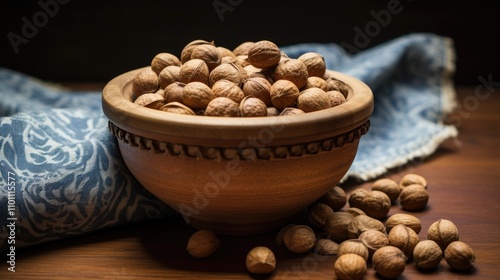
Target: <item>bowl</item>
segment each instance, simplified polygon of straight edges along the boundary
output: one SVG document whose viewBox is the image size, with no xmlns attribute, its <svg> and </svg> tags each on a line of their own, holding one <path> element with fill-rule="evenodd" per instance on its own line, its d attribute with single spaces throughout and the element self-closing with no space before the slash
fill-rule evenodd
<svg viewBox="0 0 500 280">
<path fill-rule="evenodd" d="M 248 235 L 269 232 L 282 226 L 298 213 L 320 198 L 339 182 L 349 169 L 355 157 L 360 139 L 369 130 L 369 121 L 373 108 L 373 96 L 369 87 L 358 79 L 339 72 L 327 70 L 331 76 L 344 82 L 348 89 L 345 103 L 331 108 L 299 115 L 267 117 L 217 117 L 184 115 L 169 113 L 140 106 L 133 103 L 132 82 L 134 76 L 144 68 L 140 68 L 122 74 L 109 81 L 103 90 L 102 99 L 103 111 L 109 120 L 109 129 L 116 138 L 123 160 L 134 177 L 151 193 L 178 212 L 188 224 L 198 229 L 208 229 L 222 235 Z"/>
</svg>

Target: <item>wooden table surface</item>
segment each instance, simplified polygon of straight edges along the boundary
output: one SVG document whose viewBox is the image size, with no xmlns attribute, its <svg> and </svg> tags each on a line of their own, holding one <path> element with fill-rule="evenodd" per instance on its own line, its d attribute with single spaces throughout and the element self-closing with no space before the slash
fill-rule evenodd
<svg viewBox="0 0 500 280">
<path fill-rule="evenodd" d="M 336 279 L 333 267 L 336 257 L 325 257 L 311 253 L 300 255 L 290 253 L 283 247 L 275 245 L 275 232 L 255 236 L 239 237 L 222 236 L 219 250 L 209 258 L 200 260 L 192 258 L 185 250 L 187 239 L 195 231 L 178 219 L 163 219 L 134 224 L 18 250 L 16 254 L 16 273 L 8 272 L 6 261 L 0 262 L 0 279 L 218 279 Z M 458 228 L 461 240 L 469 244 L 475 252 L 476 258 L 474 269 L 467 273 L 459 273 L 451 270 L 443 258 L 437 270 L 425 273 L 419 272 L 411 260 L 407 265 L 403 274 L 397 279 L 498 279 L 500 275 L 500 111 L 500 88 L 490 88 L 490 95 L 484 87 L 480 93 L 474 87 L 458 89 L 460 108 L 450 119 L 459 128 L 459 137 L 445 143 L 431 156 L 423 160 L 416 160 L 403 167 L 392 170 L 383 177 L 399 180 L 405 173 L 420 173 L 428 179 L 430 199 L 426 211 L 414 213 L 422 222 L 422 230 L 419 235 L 421 240 L 426 239 L 426 232 L 431 223 L 441 218 L 452 220 Z M 277 258 L 277 268 L 273 274 L 264 276 L 249 275 L 245 268 L 245 254 L 255 245 L 266 245 L 274 250 Z M 369 188 L 372 182 L 360 183 L 349 181 L 342 185 L 348 193 L 357 188 Z M 370 265 L 364 279 L 380 279 Z M 403 212 L 398 205 L 393 205 L 388 215 Z"/>
</svg>

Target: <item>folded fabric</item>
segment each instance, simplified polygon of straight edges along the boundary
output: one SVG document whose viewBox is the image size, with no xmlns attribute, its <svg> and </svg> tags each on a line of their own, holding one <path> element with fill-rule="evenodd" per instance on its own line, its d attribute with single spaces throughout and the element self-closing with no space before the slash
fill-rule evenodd
<svg viewBox="0 0 500 280">
<path fill-rule="evenodd" d="M 138 221 L 175 215 L 174 211 L 145 190 L 131 175 L 121 158 L 116 141 L 107 129 L 107 119 L 102 112 L 100 92 L 77 92 L 58 89 L 32 77 L 8 69 L 0 68 L 0 152 L 1 156 L 0 201 L 0 251 L 6 250 L 12 246 L 18 248 Z M 351 75 L 365 82 L 373 90 L 375 107 L 371 120 L 370 131 L 361 139 L 358 152 L 353 164 L 344 179 L 352 177 L 361 180 L 372 179 L 417 157 L 425 157 L 433 153 L 441 142 L 457 135 L 456 127 L 443 125 L 444 115 L 453 109 L 456 102 L 452 76 L 455 64 L 453 43 L 451 39 L 433 34 L 409 34 L 351 56 L 336 44 L 309 43 L 280 47 L 289 57 L 297 57 L 306 52 L 318 52 L 324 56 L 328 68 Z"/>
</svg>

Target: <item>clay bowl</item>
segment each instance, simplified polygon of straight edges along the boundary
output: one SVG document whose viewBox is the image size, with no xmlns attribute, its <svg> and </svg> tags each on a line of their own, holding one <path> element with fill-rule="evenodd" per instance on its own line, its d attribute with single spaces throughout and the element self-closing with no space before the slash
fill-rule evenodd
<svg viewBox="0 0 500 280">
<path fill-rule="evenodd" d="M 356 154 L 360 138 L 368 131 L 369 121 L 373 108 L 373 96 L 369 87 L 362 82 L 345 74 L 328 70 L 333 77 L 346 83 L 349 89 L 346 102 L 334 108 L 298 115 L 270 117 L 236 118 L 180 115 L 142 107 L 133 103 L 132 79 L 142 68 L 122 74 L 110 81 L 104 88 L 102 98 L 104 114 L 108 117 L 110 132 L 116 136 L 123 159 L 133 175 L 151 193 L 180 213 L 189 225 L 199 229 L 209 229 L 219 234 L 236 235 L 247 235 L 267 232 L 279 228 L 299 212 L 318 199 L 339 182 L 349 169 Z"/>
</svg>

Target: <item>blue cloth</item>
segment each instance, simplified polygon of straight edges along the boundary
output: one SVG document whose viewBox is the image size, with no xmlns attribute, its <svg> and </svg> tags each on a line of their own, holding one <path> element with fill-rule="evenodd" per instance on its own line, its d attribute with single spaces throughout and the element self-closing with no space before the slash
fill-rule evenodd
<svg viewBox="0 0 500 280">
<path fill-rule="evenodd" d="M 12 246 L 8 243 L 14 238 L 16 248 L 32 245 L 73 235 L 78 235 L 132 222 L 175 215 L 172 210 L 149 193 L 131 175 L 122 161 L 115 138 L 108 132 L 106 116 L 102 113 L 100 92 L 70 92 L 56 88 L 32 77 L 0 67 L 0 172 L 0 251 Z M 361 180 L 368 180 L 384 174 L 388 169 L 400 166 L 415 158 L 422 158 L 432 154 L 441 142 L 458 134 L 456 128 L 442 123 L 445 114 L 453 109 L 455 102 L 455 92 L 453 87 L 454 51 L 452 39 L 432 34 L 409 34 L 351 56 L 336 44 L 318 44 L 310 43 L 280 47 L 288 56 L 293 57 L 312 51 L 322 54 L 325 58 L 328 68 L 351 75 L 365 82 L 374 91 L 375 105 L 368 134 L 362 137 L 355 161 L 344 179 L 351 177 Z"/>
</svg>

